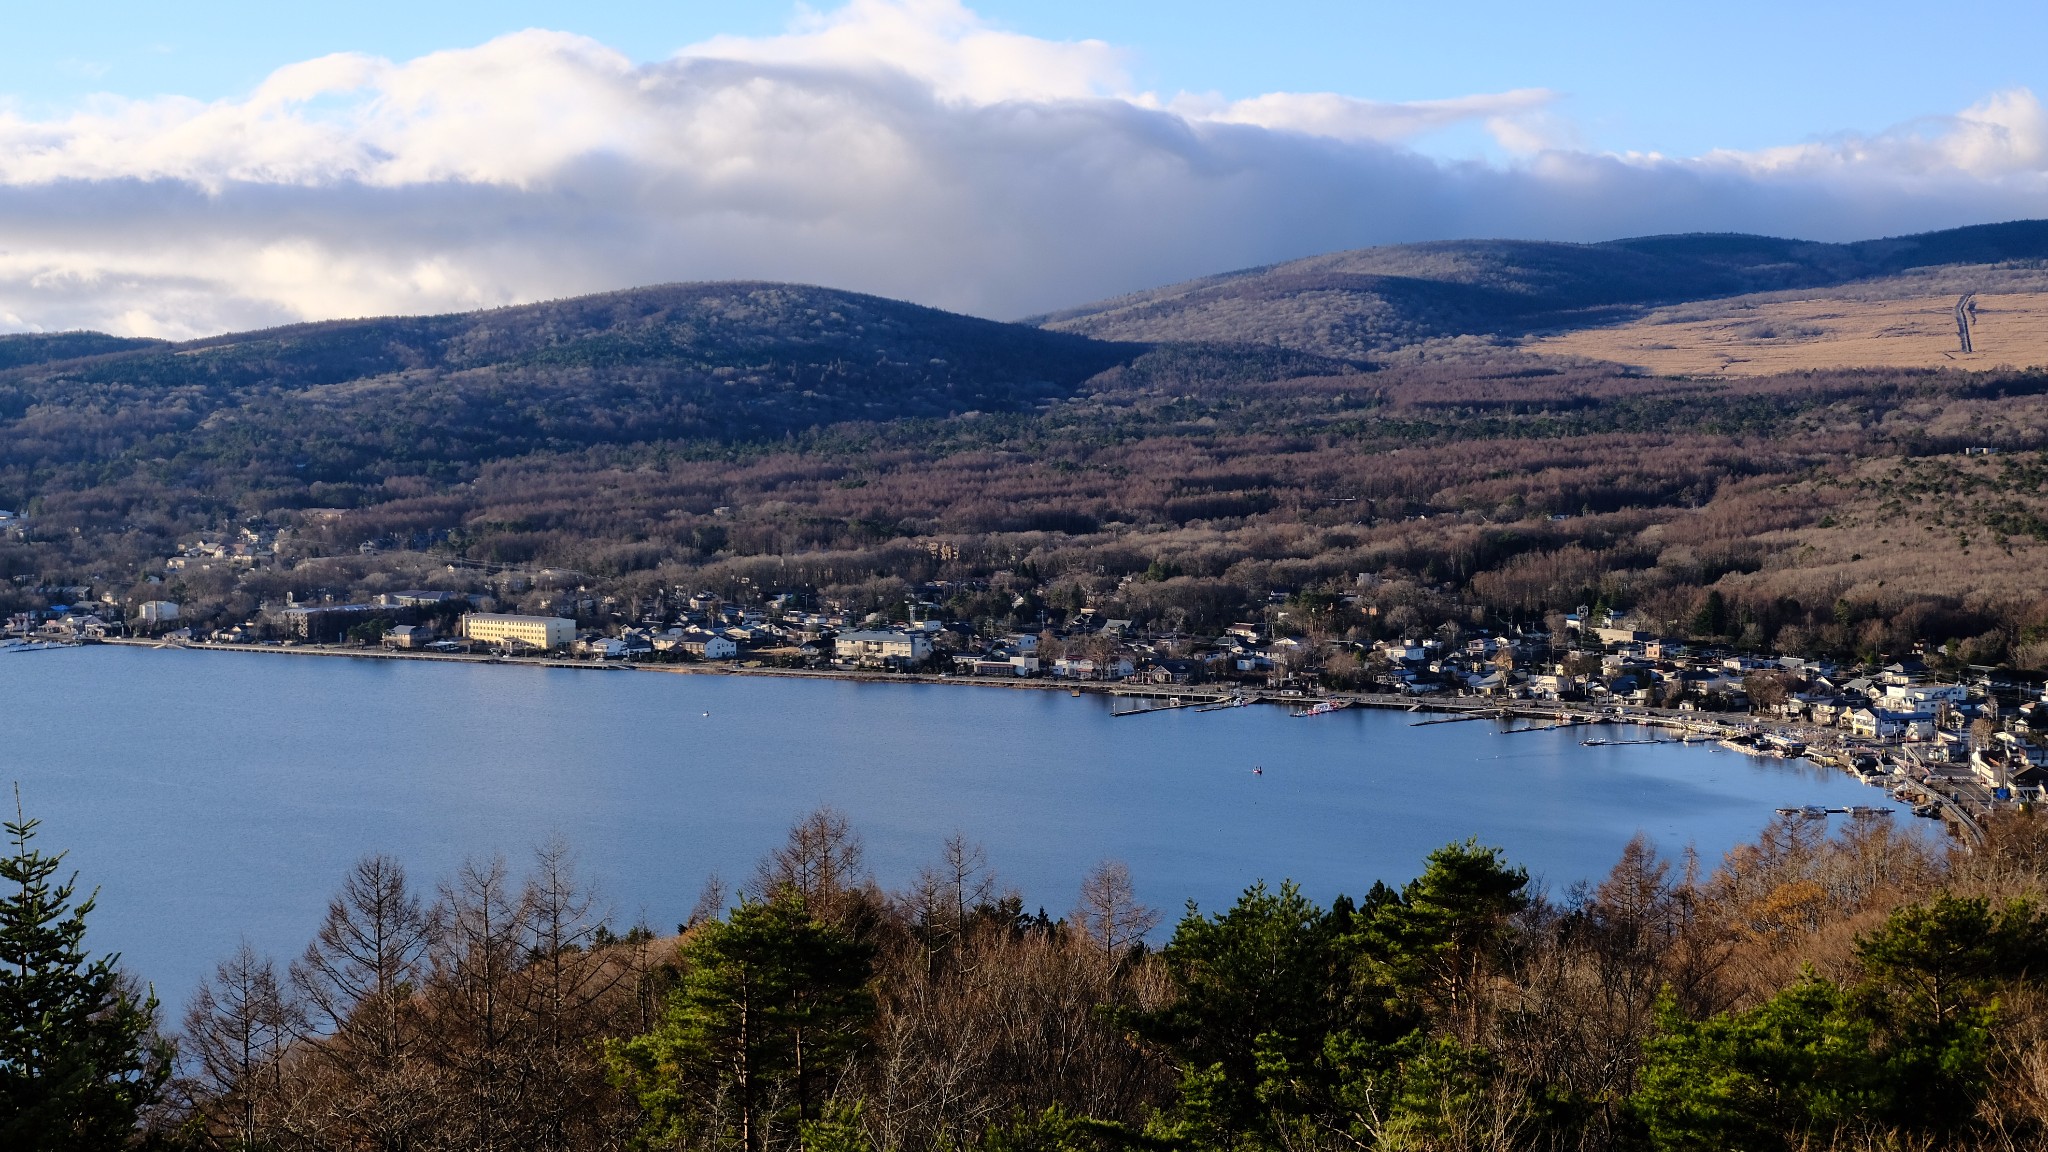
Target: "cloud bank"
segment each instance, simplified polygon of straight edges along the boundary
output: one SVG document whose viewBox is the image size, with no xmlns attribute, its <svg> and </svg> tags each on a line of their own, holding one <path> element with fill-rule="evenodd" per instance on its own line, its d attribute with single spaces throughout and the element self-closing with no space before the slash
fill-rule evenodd
<svg viewBox="0 0 2048 1152">
<path fill-rule="evenodd" d="M 1731 229 L 1839 240 L 2048 213 L 2048 113 L 2029 90 L 1998 91 L 1971 108 L 1878 133 L 1695 157 L 1601 154 L 1573 148 L 1550 91 L 1525 90 L 1415 103 L 1381 103 L 1328 93 L 1273 93 L 1241 101 L 1131 91 L 1124 52 L 1098 41 L 1052 42 L 995 30 L 953 0 L 857 0 L 769 38 L 717 38 L 643 66 L 592 40 L 537 29 L 404 62 L 341 54 L 288 66 L 241 100 L 106 100 L 54 120 L 0 114 L 0 330 L 94 329 L 174 338 L 313 318 L 461 310 L 677 279 L 791 279 L 867 291 L 990 316 L 1012 317 L 1211 272 L 1364 245 L 1469 235 L 1588 240 L 1663 231 Z M 1488 131 L 1508 159 L 1498 163 L 1440 161 L 1415 149 L 1417 137 L 1466 124 Z"/>
</svg>

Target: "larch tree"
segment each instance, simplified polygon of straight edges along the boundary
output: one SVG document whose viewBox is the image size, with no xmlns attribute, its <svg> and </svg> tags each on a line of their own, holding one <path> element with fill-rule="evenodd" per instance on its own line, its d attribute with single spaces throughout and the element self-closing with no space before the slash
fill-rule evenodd
<svg viewBox="0 0 2048 1152">
<path fill-rule="evenodd" d="M 1123 861 L 1103 860 L 1084 880 L 1077 904 L 1072 914 L 1074 923 L 1111 959 L 1119 957 L 1143 940 L 1160 922 L 1160 914 L 1138 900 L 1129 868 Z"/>
<path fill-rule="evenodd" d="M 425 1000 L 435 1024 L 426 1032 L 431 1057 L 441 1074 L 444 1119 L 465 1147 L 480 1152 L 532 1145 L 523 1129 L 530 1097 L 545 1089 L 524 1074 L 531 1065 L 532 1030 L 529 1019 L 517 1009 L 517 979 L 522 959 L 522 936 L 528 912 L 523 895 L 513 889 L 503 857 L 467 860 L 443 886 L 435 920 L 439 931 L 429 953 L 430 972 Z"/>
<path fill-rule="evenodd" d="M 417 1145 L 435 1116 L 427 1068 L 418 1051 L 419 988 L 426 973 L 424 961 L 435 932 L 431 917 L 408 885 L 403 868 L 389 856 L 370 855 L 353 866 L 314 940 L 291 969 L 291 983 L 304 995 L 313 1025 L 320 1033 L 311 1047 L 334 1078 L 329 1110 L 336 1129 L 351 1131 L 358 1145 L 386 1152 L 402 1152 Z"/>
<path fill-rule="evenodd" d="M 293 1038 L 303 1030 L 303 1009 L 278 978 L 272 960 L 259 955 L 245 942 L 197 991 L 185 1018 L 183 1052 L 187 1091 L 198 1100 L 197 1119 L 206 1138 L 223 1147 L 243 1150 L 261 1148 L 278 1133 L 287 1098 L 285 1062 Z"/>
</svg>

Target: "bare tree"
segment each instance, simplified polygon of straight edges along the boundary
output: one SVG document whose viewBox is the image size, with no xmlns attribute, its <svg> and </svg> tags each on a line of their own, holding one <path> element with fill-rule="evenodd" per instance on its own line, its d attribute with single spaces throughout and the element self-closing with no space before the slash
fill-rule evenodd
<svg viewBox="0 0 2048 1152">
<path fill-rule="evenodd" d="M 285 1097 L 284 1065 L 290 1041 L 303 1024 L 303 1011 L 282 987 L 270 958 L 258 956 L 246 942 L 199 987 L 185 1018 L 182 1054 L 188 1062 L 188 1088 L 199 1103 L 199 1119 L 209 1134 L 226 1146 L 247 1151 L 270 1141 Z"/>
<path fill-rule="evenodd" d="M 391 857 L 371 854 L 355 864 L 312 942 L 290 971 L 291 982 L 305 997 L 316 1042 L 309 1046 L 333 1077 L 328 1090 L 308 1098 L 320 1113 L 309 1122 L 331 1133 L 344 1133 L 359 1146 L 398 1152 L 413 1146 L 433 1113 L 426 1072 L 414 1054 L 418 1005 L 415 997 L 434 930 L 429 914 L 409 888 L 403 868 Z"/>
<path fill-rule="evenodd" d="M 715 872 L 706 878 L 700 890 L 698 897 L 685 921 L 678 926 L 679 933 L 688 931 L 707 921 L 718 918 L 726 908 L 727 892 L 723 879 Z"/>
<path fill-rule="evenodd" d="M 985 848 L 957 832 L 944 840 L 939 863 L 921 870 L 909 898 L 910 909 L 920 930 L 936 945 L 963 938 L 976 909 L 990 903 L 998 894 L 997 878 L 988 866 Z"/>
<path fill-rule="evenodd" d="M 555 836 L 536 848 L 533 871 L 520 898 L 519 946 L 525 962 L 512 991 L 526 1033 L 523 1072 L 531 1091 L 522 1149 L 550 1152 L 591 1144 L 590 1133 L 614 1123 L 594 1046 L 597 1037 L 651 1028 L 658 999 L 649 985 L 648 945 L 636 941 L 606 946 L 608 918 L 601 910 L 597 893 L 578 873 L 574 853 L 563 838 Z"/>
<path fill-rule="evenodd" d="M 1160 923 L 1160 913 L 1138 901 L 1128 866 L 1121 861 L 1112 859 L 1103 861 L 1085 877 L 1073 916 L 1075 924 L 1110 957 L 1114 958 L 1139 941 Z"/>
<path fill-rule="evenodd" d="M 811 902 L 852 887 L 864 861 L 864 844 L 842 813 L 830 807 L 820 807 L 793 826 L 784 845 L 772 851 L 757 868 L 751 894 L 762 899 L 779 890 L 790 887 Z"/>
<path fill-rule="evenodd" d="M 791 889 L 803 897 L 807 906 L 817 918 L 849 927 L 872 911 L 869 897 L 872 881 L 863 873 L 864 844 L 842 813 L 830 807 L 821 807 L 793 826 L 784 845 L 772 851 L 758 866 L 754 878 L 743 892 L 757 901 L 769 899 L 779 892 Z"/>
<path fill-rule="evenodd" d="M 519 1010 L 513 985 L 522 961 L 522 937 L 528 921 L 527 894 L 512 891 L 504 858 L 465 861 L 452 880 L 443 883 L 434 920 L 439 930 L 430 954 L 429 1004 L 434 1024 L 428 1031 L 432 1055 L 446 1079 L 441 1119 L 463 1148 L 482 1152 L 516 1146 L 529 1083 L 520 1074 L 529 1035 L 528 1018 Z"/>
</svg>

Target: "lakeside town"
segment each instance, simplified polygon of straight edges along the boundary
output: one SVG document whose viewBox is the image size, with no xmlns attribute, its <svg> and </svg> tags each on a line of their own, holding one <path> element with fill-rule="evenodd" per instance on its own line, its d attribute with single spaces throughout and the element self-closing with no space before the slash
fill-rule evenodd
<svg viewBox="0 0 2048 1152">
<path fill-rule="evenodd" d="M 150 598 L 169 579 L 215 570 L 246 574 L 275 561 L 263 537 L 247 528 L 238 537 L 195 542 L 131 592 L 87 586 L 37 587 L 48 607 L 9 615 L 1 642 L 18 651 L 72 643 L 117 642 L 349 655 L 507 661 L 613 668 L 922 679 L 1105 692 L 1147 699 L 1133 712 L 1280 702 L 1312 714 L 1353 704 L 1562 725 L 1625 722 L 1671 732 L 1640 741 L 1703 740 L 1758 756 L 1804 757 L 1850 771 L 1928 816 L 1942 816 L 1969 832 L 1974 819 L 1998 807 L 2048 799 L 2048 677 L 1916 652 L 1880 663 L 1852 664 L 1754 653 L 1658 635 L 1638 617 L 1601 606 L 1495 630 L 1449 624 L 1386 640 L 1336 634 L 1317 618 L 1362 611 L 1377 577 L 1359 574 L 1354 592 L 1271 592 L 1263 612 L 1209 633 L 1106 615 L 1088 604 L 1017 628 L 989 615 L 967 620 L 956 608 L 1002 592 L 983 580 L 925 582 L 892 612 L 866 611 L 809 590 L 745 586 L 720 592 L 677 586 L 634 598 L 609 594 L 563 570 L 480 572 L 453 562 L 442 569 L 453 588 L 404 588 L 353 599 L 330 592 L 261 602 L 245 619 L 222 623 L 216 609 L 201 622 L 178 600 Z M 1589 745 L 1639 742 L 1589 737 Z"/>
</svg>

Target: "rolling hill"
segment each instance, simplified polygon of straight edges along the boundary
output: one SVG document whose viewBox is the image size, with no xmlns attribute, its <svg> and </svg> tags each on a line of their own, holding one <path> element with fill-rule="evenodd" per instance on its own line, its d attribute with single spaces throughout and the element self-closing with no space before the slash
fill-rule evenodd
<svg viewBox="0 0 2048 1152">
<path fill-rule="evenodd" d="M 367 474 L 444 473 L 488 458 L 650 441 L 760 441 L 848 420 L 884 420 L 1028 408 L 1142 353 L 1142 349 L 827 289 L 762 282 L 663 286 L 476 313 L 326 322 L 170 344 L 80 334 L 0 338 L 0 408 L 0 486 L 17 502 L 60 472 L 88 481 L 144 463 L 178 474 L 234 475 L 236 487 L 360 481 Z"/>
<path fill-rule="evenodd" d="M 1636 238 L 1593 244 L 1510 241 L 1454 241 L 1360 249 L 1209 277 L 1030 319 L 1043 327 L 1110 340 L 1261 344 L 1357 360 L 1429 341 L 1459 336 L 1515 337 L 1629 321 L 1647 307 L 1760 293 L 1831 288 L 1940 266 L 2033 263 L 2048 259 L 2048 221 L 2024 221 L 1846 244 L 1830 244 L 1743 235 L 1701 234 Z"/>
</svg>

